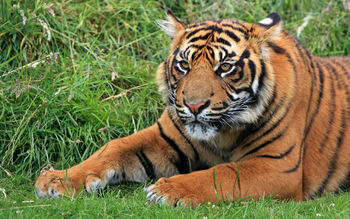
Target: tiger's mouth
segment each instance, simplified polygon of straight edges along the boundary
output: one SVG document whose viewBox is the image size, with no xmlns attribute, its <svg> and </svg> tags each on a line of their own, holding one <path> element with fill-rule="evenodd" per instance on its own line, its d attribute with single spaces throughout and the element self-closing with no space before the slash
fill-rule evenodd
<svg viewBox="0 0 350 219">
<path fill-rule="evenodd" d="M 214 120 L 210 119 L 210 121 L 203 121 L 196 119 L 196 120 L 189 122 L 190 121 L 185 122 L 187 121 L 184 122 L 185 125 L 194 126 L 203 126 L 204 128 L 208 127 L 212 127 L 217 129 L 218 131 L 224 126 L 223 123 L 220 122 L 220 119 L 216 119 Z"/>
<path fill-rule="evenodd" d="M 219 135 L 222 130 L 233 129 L 239 128 L 244 126 L 250 122 L 245 120 L 245 118 L 250 118 L 251 111 L 247 106 L 244 110 L 235 108 L 231 108 L 221 113 L 213 113 L 211 109 L 207 109 L 197 115 L 187 112 L 186 108 L 181 112 L 178 111 L 177 114 L 180 119 L 184 125 L 186 131 L 189 136 L 197 140 L 208 141 L 213 138 Z"/>
<path fill-rule="evenodd" d="M 173 105 L 175 110 L 178 117 L 182 122 L 188 135 L 194 139 L 203 140 L 209 140 L 218 136 L 222 132 L 226 130 L 233 130 L 240 129 L 248 124 L 252 123 L 258 118 L 257 113 L 262 110 L 256 110 L 256 101 L 253 101 L 255 98 L 250 97 L 249 95 L 245 95 L 238 100 L 223 105 L 223 107 L 218 107 L 214 104 L 210 107 L 208 103 L 205 108 L 201 107 L 196 108 L 194 107 L 199 105 L 188 104 L 184 101 L 184 105 L 176 104 Z"/>
<path fill-rule="evenodd" d="M 224 126 L 222 122 L 220 122 L 222 115 L 218 115 L 212 116 L 211 117 L 209 109 L 204 110 L 200 113 L 196 115 L 187 111 L 187 109 L 184 109 L 184 113 L 178 112 L 178 116 L 184 125 L 185 130 L 190 137 L 194 139 L 203 141 L 207 141 L 217 136 L 223 126 Z"/>
<path fill-rule="evenodd" d="M 192 121 L 194 122 L 186 123 L 184 126 L 187 133 L 193 138 L 197 140 L 207 141 L 217 136 L 218 133 L 220 128 L 217 127 L 212 125 L 207 124 L 197 121 Z"/>
</svg>

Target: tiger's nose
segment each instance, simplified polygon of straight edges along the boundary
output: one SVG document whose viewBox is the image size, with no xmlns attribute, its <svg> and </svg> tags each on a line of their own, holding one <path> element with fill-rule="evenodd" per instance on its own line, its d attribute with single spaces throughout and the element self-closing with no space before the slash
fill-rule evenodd
<svg viewBox="0 0 350 219">
<path fill-rule="evenodd" d="M 189 101 L 184 100 L 184 105 L 185 105 L 190 109 L 192 113 L 196 115 L 198 114 L 204 109 L 209 106 L 210 102 L 209 100 L 205 102 L 194 103 L 190 103 Z"/>
</svg>

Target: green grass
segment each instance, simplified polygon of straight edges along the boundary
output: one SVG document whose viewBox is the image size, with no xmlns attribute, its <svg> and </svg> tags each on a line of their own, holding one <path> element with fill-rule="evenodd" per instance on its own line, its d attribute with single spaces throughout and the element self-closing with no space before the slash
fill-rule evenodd
<svg viewBox="0 0 350 219">
<path fill-rule="evenodd" d="M 125 184 L 112 187 L 98 195 L 88 195 L 84 193 L 73 199 L 68 198 L 56 199 L 39 199 L 35 197 L 31 183 L 32 181 L 26 177 L 16 177 L 12 180 L 4 179 L 5 175 L 3 174 L 0 179 L 0 184 L 10 191 L 7 192 L 8 198 L 4 201 L 0 201 L 0 218 L 33 218 L 37 217 L 42 218 L 60 218 L 64 217 L 69 218 L 78 218 L 82 217 L 87 218 L 106 217 L 113 218 L 129 218 L 133 217 L 138 218 L 238 218 L 320 218 L 336 218 L 349 218 L 350 198 L 349 193 L 336 196 L 332 195 L 324 196 L 315 200 L 301 203 L 294 202 L 278 201 L 270 199 L 266 199 L 258 201 L 250 201 L 235 203 L 208 204 L 195 209 L 177 208 L 172 208 L 160 205 L 147 204 L 141 185 L 135 184 Z"/>
<path fill-rule="evenodd" d="M 33 183 L 41 168 L 51 161 L 57 169 L 67 168 L 85 159 L 106 142 L 112 139 L 128 135 L 152 124 L 159 116 L 164 106 L 158 93 L 154 78 L 157 65 L 167 56 L 169 41 L 168 37 L 157 28 L 154 21 L 165 17 L 165 8 L 169 8 L 186 23 L 202 20 L 225 17 L 232 17 L 253 22 L 262 19 L 271 11 L 279 12 L 287 29 L 295 35 L 307 16 L 312 17 L 301 33 L 300 40 L 314 54 L 324 56 L 350 54 L 350 12 L 345 10 L 340 1 L 313 0 L 257 1 L 227 0 L 218 1 L 184 0 L 177 1 L 115 0 L 58 1 L 38 0 L 16 1 L 0 0 L 0 187 L 6 190 L 7 198 L 0 192 L 0 218 L 65 217 L 159 217 L 247 217 L 262 218 L 266 217 L 301 218 L 315 217 L 318 213 L 325 217 L 350 217 L 348 213 L 350 198 L 348 193 L 335 196 L 325 196 L 315 200 L 302 203 L 274 201 L 270 199 L 240 203 L 227 203 L 219 205 L 219 210 L 211 206 L 203 206 L 194 210 L 186 209 L 174 209 L 157 205 L 145 206 L 146 200 L 141 189 L 144 185 L 126 184 L 111 188 L 99 196 L 90 196 L 83 194 L 76 199 L 65 198 L 57 200 L 37 199 L 34 194 Z M 44 23 L 49 27 L 50 35 L 42 28 Z M 42 62 L 35 67 L 27 67 L 37 61 Z M 13 178 L 6 175 L 4 170 L 12 172 Z M 26 17 L 24 26 L 22 16 Z M 22 201 L 33 201 L 28 204 Z"/>
</svg>

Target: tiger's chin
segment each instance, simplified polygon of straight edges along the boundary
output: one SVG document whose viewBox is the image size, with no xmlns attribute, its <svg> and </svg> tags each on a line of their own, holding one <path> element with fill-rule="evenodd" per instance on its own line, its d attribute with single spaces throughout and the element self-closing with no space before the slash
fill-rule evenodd
<svg viewBox="0 0 350 219">
<path fill-rule="evenodd" d="M 184 126 L 187 133 L 191 138 L 200 141 L 209 141 L 216 137 L 217 137 L 219 130 L 217 127 L 210 126 L 197 122 L 192 122 L 194 123 L 185 124 L 185 126 Z"/>
</svg>

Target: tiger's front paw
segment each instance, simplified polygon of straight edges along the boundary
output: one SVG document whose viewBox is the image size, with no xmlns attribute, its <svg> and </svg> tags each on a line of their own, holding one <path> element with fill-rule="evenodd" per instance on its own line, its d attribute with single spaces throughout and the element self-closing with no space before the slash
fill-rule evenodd
<svg viewBox="0 0 350 219">
<path fill-rule="evenodd" d="M 94 174 L 90 174 L 86 175 L 76 171 L 68 170 L 56 170 L 49 164 L 41 170 L 38 178 L 35 184 L 36 189 L 36 193 L 38 197 L 48 197 L 57 198 L 63 196 L 76 196 L 79 192 L 85 188 L 88 193 L 91 193 L 99 189 L 103 189 L 106 185 L 107 181 Z"/>
<path fill-rule="evenodd" d="M 146 197 L 149 202 L 156 203 L 167 204 L 171 206 L 178 207 L 194 207 L 200 204 L 211 200 L 207 191 L 201 189 L 201 185 L 196 185 L 195 181 L 192 181 L 186 177 L 188 179 L 180 179 L 186 175 L 180 175 L 175 177 L 167 178 L 163 178 L 159 179 L 156 183 L 149 186 L 144 189 L 146 193 Z"/>
<path fill-rule="evenodd" d="M 73 175 L 70 171 L 60 170 L 56 170 L 49 164 L 41 170 L 38 178 L 35 184 L 36 192 L 37 196 L 41 198 L 42 197 L 47 197 L 58 198 L 65 195 L 71 196 L 71 195 L 75 196 L 77 192 L 81 190 L 81 183 L 82 181 L 77 175 Z"/>
<path fill-rule="evenodd" d="M 47 196 L 55 198 L 57 198 L 64 195 L 63 194 L 67 193 L 65 188 L 64 187 L 64 181 L 63 176 L 61 172 L 54 169 L 51 165 L 52 164 L 49 164 L 43 168 L 40 172 L 40 174 L 35 184 L 36 192 L 37 196 L 41 198 L 41 197 L 45 197 Z"/>
</svg>

